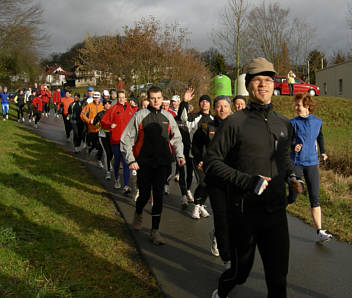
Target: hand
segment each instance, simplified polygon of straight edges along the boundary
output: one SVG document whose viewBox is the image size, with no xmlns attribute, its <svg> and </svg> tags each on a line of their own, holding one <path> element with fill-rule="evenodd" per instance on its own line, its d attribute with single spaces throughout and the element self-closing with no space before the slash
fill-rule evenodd
<svg viewBox="0 0 352 298">
<path fill-rule="evenodd" d="M 68 116 L 67 115 L 66 120 L 70 120 Z"/>
<path fill-rule="evenodd" d="M 94 120 L 92 119 L 88 121 L 90 122 L 88 123 L 93 124 Z"/>
<path fill-rule="evenodd" d="M 271 180 L 271 178 L 269 177 L 264 176 L 260 175 L 259 176 L 268 182 L 272 181 Z"/>
<path fill-rule="evenodd" d="M 179 167 L 181 167 L 185 165 L 185 163 L 186 163 L 184 158 L 177 158 L 177 163 Z"/>
<path fill-rule="evenodd" d="M 328 158 L 327 154 L 323 153 L 322 155 L 321 153 L 321 157 L 323 161 L 326 161 Z"/>
<path fill-rule="evenodd" d="M 130 164 L 129 167 L 130 170 L 137 170 L 135 171 L 139 170 L 139 166 L 137 162 L 134 162 Z"/>
<path fill-rule="evenodd" d="M 292 177 L 290 180 L 290 187 L 291 191 L 292 191 L 299 194 L 303 192 L 304 188 L 303 184 L 298 181 L 297 181 L 295 177 Z"/>
<path fill-rule="evenodd" d="M 187 102 L 191 101 L 194 97 L 194 92 L 195 92 L 193 88 L 188 88 L 185 93 L 184 96 L 184 101 Z"/>
<path fill-rule="evenodd" d="M 197 168 L 198 170 L 202 170 L 203 162 L 202 160 L 200 163 L 199 161 L 199 165 L 198 163 Z"/>
<path fill-rule="evenodd" d="M 295 152 L 300 152 L 302 147 L 302 144 L 297 144 L 294 149 Z"/>
<path fill-rule="evenodd" d="M 111 123 L 111 127 L 112 129 L 116 127 L 117 126 L 114 122 L 112 125 Z"/>
</svg>

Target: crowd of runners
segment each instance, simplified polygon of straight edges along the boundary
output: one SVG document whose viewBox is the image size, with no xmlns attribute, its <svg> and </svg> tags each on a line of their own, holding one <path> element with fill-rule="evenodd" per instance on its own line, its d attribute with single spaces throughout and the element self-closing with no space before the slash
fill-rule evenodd
<svg viewBox="0 0 352 298">
<path fill-rule="evenodd" d="M 121 189 L 124 195 L 130 194 L 136 202 L 133 226 L 136 231 L 140 230 L 143 222 L 143 210 L 149 201 L 152 208 L 152 224 L 150 238 L 155 245 L 166 244 L 159 231 L 164 196 L 169 194 L 169 183 L 172 178 L 178 183 L 180 191 L 179 205 L 183 209 L 192 208 L 190 215 L 196 220 L 210 216 L 204 202 L 209 198 L 214 218 L 214 228 L 210 251 L 215 256 L 220 256 L 226 269 L 219 281 L 219 287 L 213 292 L 213 297 L 225 297 L 235 284 L 241 284 L 246 280 L 252 266 L 256 245 L 258 247 L 264 263 L 269 297 L 285 297 L 289 242 L 285 209 L 288 203 L 293 203 L 304 188 L 303 176 L 307 184 L 313 220 L 317 230 L 318 241 L 323 242 L 333 237 L 321 228 L 321 213 L 319 197 L 318 143 L 322 159 L 326 160 L 321 120 L 313 116 L 314 102 L 308 94 L 297 94 L 294 98 L 297 117 L 290 121 L 273 111 L 271 100 L 273 92 L 273 79 L 276 73 L 271 63 L 262 58 L 256 58 L 249 64 L 246 77 L 246 86 L 249 93 L 249 101 L 239 95 L 234 98 L 222 95 L 212 99 L 206 93 L 198 98 L 198 112 L 193 113 L 191 102 L 195 96 L 195 90 L 189 88 L 182 94 L 166 98 L 159 87 L 154 86 L 137 98 L 123 89 L 115 89 L 98 91 L 90 86 L 82 97 L 78 92 L 72 95 L 70 90 L 57 89 L 51 93 L 45 85 L 19 90 L 13 100 L 16 105 L 18 122 L 33 122 L 34 127 L 38 127 L 41 117 L 54 117 L 63 119 L 67 141 L 72 143 L 72 151 L 77 154 L 83 151 L 89 156 L 96 159 L 97 166 L 105 170 L 105 180 L 111 180 L 115 189 Z M 10 97 L 6 86 L 0 94 L 4 122 L 8 119 Z M 285 183 L 289 185 L 289 194 L 287 198 Z M 50 115 L 50 102 L 54 108 L 54 113 Z M 133 184 L 130 175 L 138 177 Z M 190 188 L 195 179 L 195 192 Z M 28 115 L 23 115 L 26 104 Z M 122 162 L 122 178 L 119 170 Z"/>
</svg>

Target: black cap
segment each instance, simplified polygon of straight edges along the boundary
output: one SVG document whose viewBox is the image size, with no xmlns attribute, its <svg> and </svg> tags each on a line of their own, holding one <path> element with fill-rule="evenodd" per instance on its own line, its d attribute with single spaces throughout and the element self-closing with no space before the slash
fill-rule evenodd
<svg viewBox="0 0 352 298">
<path fill-rule="evenodd" d="M 209 102 L 210 104 L 211 102 L 211 98 L 207 95 L 202 95 L 199 99 L 199 103 L 200 105 L 201 101 L 205 100 Z"/>
</svg>

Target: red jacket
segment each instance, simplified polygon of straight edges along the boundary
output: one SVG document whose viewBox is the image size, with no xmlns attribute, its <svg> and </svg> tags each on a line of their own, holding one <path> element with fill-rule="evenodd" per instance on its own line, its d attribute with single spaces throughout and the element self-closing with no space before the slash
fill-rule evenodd
<svg viewBox="0 0 352 298">
<path fill-rule="evenodd" d="M 42 99 L 38 96 L 39 97 L 35 97 L 32 101 L 32 103 L 33 107 L 38 109 L 38 111 L 42 112 Z"/>
<path fill-rule="evenodd" d="M 59 106 L 61 102 L 61 96 L 59 91 L 55 91 L 53 94 L 53 103 L 58 105 Z"/>
<path fill-rule="evenodd" d="M 112 145 L 120 143 L 120 139 L 123 132 L 129 121 L 132 117 L 135 112 L 129 103 L 125 103 L 125 110 L 123 104 L 118 103 L 112 107 L 106 112 L 101 121 L 101 125 L 103 129 L 111 131 L 110 142 Z M 112 129 L 111 126 L 113 123 L 116 124 L 116 127 Z"/>
<path fill-rule="evenodd" d="M 68 113 L 68 109 L 71 103 L 74 102 L 74 98 L 70 97 L 65 97 L 61 99 L 61 104 L 63 107 L 63 114 L 65 117 Z"/>
<path fill-rule="evenodd" d="M 43 103 L 49 103 L 49 102 L 51 95 L 50 91 L 48 90 L 41 90 L 42 99 Z"/>
</svg>

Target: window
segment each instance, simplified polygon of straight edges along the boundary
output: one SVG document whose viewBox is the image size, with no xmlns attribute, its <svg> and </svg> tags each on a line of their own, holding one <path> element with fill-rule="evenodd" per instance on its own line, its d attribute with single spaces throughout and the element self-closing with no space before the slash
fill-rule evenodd
<svg viewBox="0 0 352 298">
<path fill-rule="evenodd" d="M 302 84 L 302 81 L 297 78 L 295 78 L 295 84 Z"/>
<path fill-rule="evenodd" d="M 324 95 L 327 95 L 327 84 L 325 81 L 323 84 Z"/>
<path fill-rule="evenodd" d="M 338 94 L 341 95 L 343 94 L 343 79 L 339 79 L 339 85 Z"/>
</svg>

